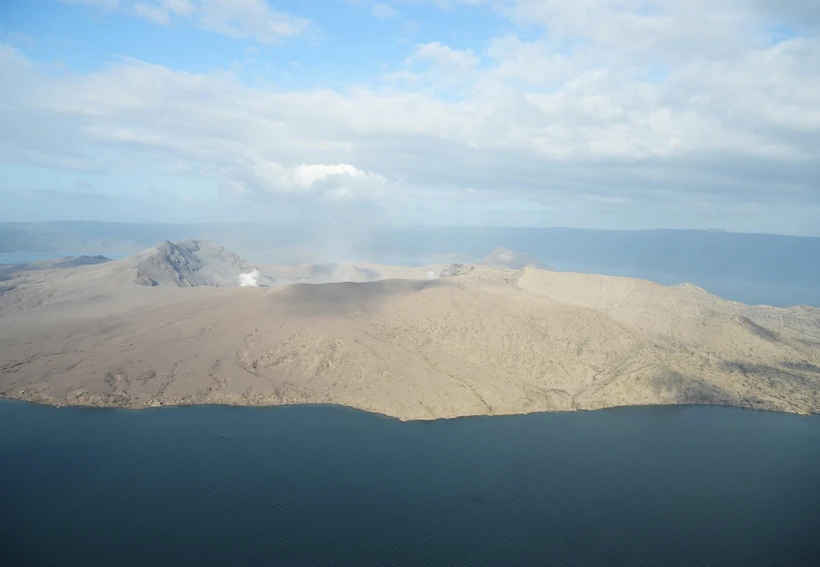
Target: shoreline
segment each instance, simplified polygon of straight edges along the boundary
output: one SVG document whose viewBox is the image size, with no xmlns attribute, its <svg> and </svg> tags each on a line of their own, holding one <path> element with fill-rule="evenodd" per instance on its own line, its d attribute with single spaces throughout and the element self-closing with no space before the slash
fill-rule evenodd
<svg viewBox="0 0 820 567">
<path fill-rule="evenodd" d="M 804 417 L 820 416 L 820 410 L 813 412 L 790 411 L 786 410 L 725 403 L 668 403 L 646 404 L 625 404 L 583 408 L 561 409 L 537 409 L 530 411 L 499 413 L 466 413 L 461 415 L 430 417 L 403 417 L 368 408 L 332 402 L 261 403 L 239 403 L 212 401 L 147 405 L 126 405 L 83 403 L 62 403 L 41 398 L 37 399 L 12 396 L 0 393 L 0 400 L 29 404 L 58 409 L 71 408 L 122 410 L 133 412 L 169 408 L 205 407 L 266 408 L 285 408 L 303 406 L 325 406 L 342 408 L 357 411 L 400 422 L 429 422 L 484 417 L 506 417 L 548 413 L 573 413 L 628 408 L 684 407 L 718 407 L 793 415 Z"/>
</svg>

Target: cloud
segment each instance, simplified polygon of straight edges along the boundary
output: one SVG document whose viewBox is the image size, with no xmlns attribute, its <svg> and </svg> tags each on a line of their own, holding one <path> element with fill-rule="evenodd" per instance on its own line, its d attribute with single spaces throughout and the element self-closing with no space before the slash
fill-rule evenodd
<svg viewBox="0 0 820 567">
<path fill-rule="evenodd" d="M 424 43 L 416 46 L 412 55 L 405 60 L 409 63 L 418 62 L 424 62 L 441 67 L 450 69 L 465 70 L 470 69 L 478 65 L 480 61 L 471 49 L 465 50 L 457 50 L 437 42 Z"/>
<path fill-rule="evenodd" d="M 416 45 L 412 52 L 404 61 L 407 68 L 387 74 L 384 77 L 393 82 L 403 83 L 404 85 L 439 93 L 448 93 L 452 96 L 463 97 L 469 96 L 472 85 L 475 78 L 477 69 L 481 62 L 472 49 L 459 50 L 437 42 L 430 42 Z"/>
<path fill-rule="evenodd" d="M 171 21 L 171 14 L 160 6 L 148 4 L 142 2 L 138 2 L 133 5 L 134 12 L 137 16 L 160 25 L 168 25 Z"/>
<path fill-rule="evenodd" d="M 192 1 L 193 0 L 161 0 L 161 5 L 171 12 L 178 15 L 190 15 L 196 9 Z"/>
<path fill-rule="evenodd" d="M 199 25 L 204 29 L 241 39 L 251 39 L 267 44 L 277 43 L 285 38 L 302 35 L 310 28 L 311 22 L 307 19 L 289 15 L 275 10 L 264 0 L 200 0 L 200 12 Z"/>
<path fill-rule="evenodd" d="M 376 17 L 380 19 L 390 19 L 395 17 L 398 15 L 398 11 L 391 7 L 385 4 L 379 3 L 374 3 L 371 8 L 371 13 Z"/>
<path fill-rule="evenodd" d="M 401 33 L 405 35 L 411 35 L 417 32 L 419 28 L 419 26 L 415 21 L 411 20 L 406 20 L 402 25 L 400 29 Z"/>
<path fill-rule="evenodd" d="M 121 9 L 135 16 L 158 25 L 168 26 L 177 18 L 190 18 L 194 25 L 202 29 L 240 39 L 255 41 L 264 44 L 276 44 L 287 38 L 305 35 L 314 25 L 307 19 L 277 11 L 265 0 L 141 0 L 137 1 L 125 0 L 60 0 L 67 4 L 83 4 L 98 7 L 108 11 Z"/>
<path fill-rule="evenodd" d="M 814 154 L 820 143 L 820 44 L 811 3 L 780 4 L 761 0 L 731 2 L 640 0 L 556 2 L 525 0 L 489 5 L 512 22 L 535 23 L 535 31 L 508 33 L 462 50 L 439 41 L 416 45 L 382 78 L 340 89 L 319 88 L 292 90 L 273 88 L 227 71 L 189 73 L 126 58 L 94 73 L 51 74 L 11 46 L 0 46 L 0 78 L 13 88 L 0 90 L 0 131 L 0 153 L 10 162 L 95 171 L 172 170 L 212 183 L 234 199 L 299 199 L 338 203 L 367 200 L 391 210 L 452 221 L 462 211 L 479 220 L 515 222 L 544 222 L 593 226 L 691 226 L 701 222 L 747 228 L 818 233 L 820 163 Z M 257 2 L 223 3 L 221 7 L 249 15 Z M 190 17 L 198 22 L 205 4 L 199 2 Z M 787 26 L 789 33 L 771 36 L 777 26 Z M 220 18 L 238 26 L 244 17 Z"/>
<path fill-rule="evenodd" d="M 195 11 L 195 6 L 191 0 L 162 0 L 153 4 L 142 2 L 136 2 L 133 6 L 134 13 L 139 17 L 160 25 L 169 25 L 175 16 L 190 16 Z"/>
<path fill-rule="evenodd" d="M 382 175 L 361 170 L 349 164 L 300 164 L 288 167 L 264 157 L 254 150 L 249 150 L 238 160 L 237 167 L 224 169 L 223 182 L 232 190 L 241 194 L 256 192 L 276 194 L 294 194 L 302 196 L 318 196 L 328 200 L 342 200 L 365 197 L 373 197 L 387 188 L 389 181 Z"/>
<path fill-rule="evenodd" d="M 30 35 L 20 31 L 11 31 L 0 27 L 0 41 L 8 42 L 10 45 L 14 45 L 29 49 L 37 47 L 37 41 Z"/>
</svg>

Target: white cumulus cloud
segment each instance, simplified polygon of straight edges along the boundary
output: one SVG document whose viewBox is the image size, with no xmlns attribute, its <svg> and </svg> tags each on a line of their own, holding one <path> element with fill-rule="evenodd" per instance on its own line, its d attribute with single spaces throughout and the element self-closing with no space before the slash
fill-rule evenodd
<svg viewBox="0 0 820 567">
<path fill-rule="evenodd" d="M 322 196 L 327 199 L 343 199 L 372 196 L 377 192 L 386 188 L 388 184 L 387 178 L 379 174 L 364 171 L 349 164 L 300 164 L 288 167 L 264 157 L 255 151 L 246 151 L 241 162 L 241 166 L 227 175 L 232 182 L 245 190 L 279 193 Z"/>
</svg>

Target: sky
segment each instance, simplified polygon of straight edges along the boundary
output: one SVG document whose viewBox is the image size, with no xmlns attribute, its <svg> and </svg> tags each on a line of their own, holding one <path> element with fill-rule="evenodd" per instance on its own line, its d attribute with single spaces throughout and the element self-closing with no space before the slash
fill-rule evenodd
<svg viewBox="0 0 820 567">
<path fill-rule="evenodd" d="M 97 220 L 140 222 L 345 222 L 354 225 L 553 226 L 618 229 L 705 228 L 820 236 L 820 3 L 816 0 L 87 0 L 1 0 L 0 19 L 0 221 Z"/>
</svg>

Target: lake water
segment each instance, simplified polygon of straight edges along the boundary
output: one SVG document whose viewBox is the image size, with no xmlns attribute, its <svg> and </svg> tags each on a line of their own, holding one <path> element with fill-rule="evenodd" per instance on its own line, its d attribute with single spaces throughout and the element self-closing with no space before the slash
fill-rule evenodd
<svg viewBox="0 0 820 567">
<path fill-rule="evenodd" d="M 817 565 L 820 541 L 820 418 L 712 407 L 659 407 L 406 423 L 330 405 L 277 408 L 188 407 L 139 411 L 45 407 L 2 400 L 0 410 L 0 565 L 118 565 L 191 566 L 230 565 L 403 565 L 436 566 L 475 565 L 647 566 L 672 565 L 732 566 Z"/>
</svg>

